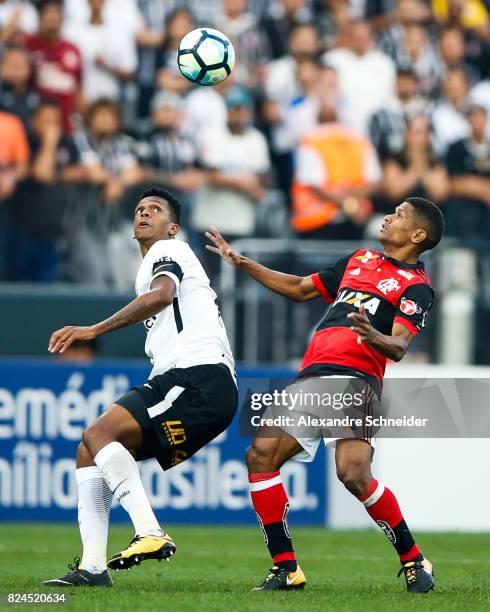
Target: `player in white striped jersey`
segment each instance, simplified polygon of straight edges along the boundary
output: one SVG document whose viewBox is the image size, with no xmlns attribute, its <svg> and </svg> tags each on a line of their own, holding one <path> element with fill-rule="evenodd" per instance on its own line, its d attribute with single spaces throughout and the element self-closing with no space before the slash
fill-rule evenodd
<svg viewBox="0 0 490 612">
<path fill-rule="evenodd" d="M 147 331 L 145 349 L 153 367 L 148 381 L 117 400 L 85 431 L 78 449 L 76 474 L 79 496 L 78 515 L 84 555 L 63 577 L 43 582 L 45 586 L 113 586 L 107 569 L 129 569 L 147 559 L 168 559 L 176 550 L 173 540 L 159 525 L 143 488 L 136 461 L 155 457 L 165 471 L 187 459 L 228 427 L 237 411 L 237 392 L 233 358 L 217 304 L 217 298 L 201 265 L 189 245 L 175 239 L 179 230 L 180 204 L 171 193 L 154 187 L 144 193 L 135 210 L 134 237 L 139 242 L 143 259 L 136 281 L 136 299 L 106 320 L 88 327 L 65 327 L 53 333 L 49 345 L 50 353 L 65 352 L 73 342 L 92 340 L 102 334 L 142 321 Z M 105 561 L 110 507 L 114 495 L 129 514 L 135 529 L 135 536 L 126 549 Z"/>
</svg>

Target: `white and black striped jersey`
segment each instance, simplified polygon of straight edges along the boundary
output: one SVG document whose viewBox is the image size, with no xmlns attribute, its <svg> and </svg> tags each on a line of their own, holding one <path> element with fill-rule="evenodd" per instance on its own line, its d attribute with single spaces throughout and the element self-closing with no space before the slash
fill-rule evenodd
<svg viewBox="0 0 490 612">
<path fill-rule="evenodd" d="M 221 318 L 217 302 L 217 297 L 201 264 L 188 244 L 179 240 L 168 239 L 156 241 L 145 256 L 137 274 L 135 288 L 138 296 L 149 291 L 152 281 L 158 276 L 167 275 L 174 281 L 176 289 L 173 303 L 154 316 L 143 322 L 147 331 L 145 350 L 153 366 L 150 379 L 173 368 L 186 368 L 197 365 L 225 363 L 234 374 L 234 361 L 224 325 Z"/>
</svg>

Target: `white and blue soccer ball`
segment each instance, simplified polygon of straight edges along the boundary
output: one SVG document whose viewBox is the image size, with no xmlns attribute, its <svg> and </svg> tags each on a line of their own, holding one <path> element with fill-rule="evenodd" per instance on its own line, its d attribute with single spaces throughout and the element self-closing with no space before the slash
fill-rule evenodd
<svg viewBox="0 0 490 612">
<path fill-rule="evenodd" d="M 226 79 L 231 73 L 235 64 L 235 54 L 233 46 L 230 41 L 224 34 L 217 30 L 209 28 L 198 28 L 185 35 L 180 42 L 177 61 L 180 71 L 184 77 L 195 83 L 207 86 L 217 85 Z"/>
</svg>

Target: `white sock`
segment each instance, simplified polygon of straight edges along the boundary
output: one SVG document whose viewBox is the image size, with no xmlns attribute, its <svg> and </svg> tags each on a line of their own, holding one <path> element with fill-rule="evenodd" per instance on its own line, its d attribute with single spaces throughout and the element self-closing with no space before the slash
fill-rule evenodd
<svg viewBox="0 0 490 612">
<path fill-rule="evenodd" d="M 111 490 L 118 501 L 129 514 L 134 526 L 137 535 L 149 535 L 160 536 L 164 534 L 160 527 L 146 495 L 137 465 L 131 454 L 118 442 L 111 442 L 100 450 L 94 457 L 94 461 L 103 473 Z"/>
<path fill-rule="evenodd" d="M 109 514 L 113 496 L 101 470 L 95 466 L 76 469 L 76 479 L 78 486 L 78 519 L 83 548 L 83 554 L 80 567 L 92 573 L 100 573 L 107 569 L 106 562 L 106 554 L 109 520 Z"/>
</svg>

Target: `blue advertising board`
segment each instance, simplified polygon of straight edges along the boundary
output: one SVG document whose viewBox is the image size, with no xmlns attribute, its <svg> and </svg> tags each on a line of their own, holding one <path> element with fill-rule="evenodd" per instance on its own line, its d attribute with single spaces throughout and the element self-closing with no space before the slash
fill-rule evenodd
<svg viewBox="0 0 490 612">
<path fill-rule="evenodd" d="M 0 361 L 0 521 L 76 521 L 77 495 L 75 476 L 75 453 L 84 429 L 114 400 L 132 387 L 145 381 L 150 370 L 143 364 L 127 362 L 99 362 L 89 365 L 44 361 Z M 251 506 L 248 488 L 247 470 L 243 457 L 251 441 L 239 433 L 239 420 L 237 416 L 230 428 L 189 460 L 164 473 L 154 459 L 139 464 L 143 482 L 151 503 L 161 521 L 167 523 L 209 524 L 241 524 L 254 523 L 256 518 Z M 291 502 L 291 519 L 296 524 L 325 524 L 327 504 L 326 493 L 326 463 L 323 444 L 314 464 L 288 462 L 281 471 Z M 262 377 L 272 373 L 248 369 L 238 373 L 240 377 Z M 127 520 L 127 516 L 120 506 L 115 506 L 110 520 Z"/>
</svg>

